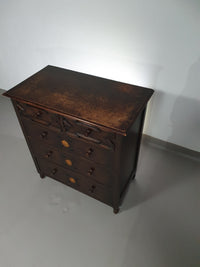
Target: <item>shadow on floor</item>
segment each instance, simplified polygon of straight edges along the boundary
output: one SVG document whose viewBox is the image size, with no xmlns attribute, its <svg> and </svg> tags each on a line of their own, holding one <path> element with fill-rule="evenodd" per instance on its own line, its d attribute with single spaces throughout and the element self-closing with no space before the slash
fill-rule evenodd
<svg viewBox="0 0 200 267">
<path fill-rule="evenodd" d="M 192 177 L 196 179 L 200 170 L 199 163 L 172 151 L 164 149 L 158 148 L 155 144 L 151 144 L 146 142 L 142 142 L 142 146 L 140 154 L 139 164 L 135 180 L 133 180 L 129 188 L 122 205 L 121 210 L 122 212 L 130 209 L 142 203 L 157 197 L 159 195 L 180 185 Z"/>
</svg>

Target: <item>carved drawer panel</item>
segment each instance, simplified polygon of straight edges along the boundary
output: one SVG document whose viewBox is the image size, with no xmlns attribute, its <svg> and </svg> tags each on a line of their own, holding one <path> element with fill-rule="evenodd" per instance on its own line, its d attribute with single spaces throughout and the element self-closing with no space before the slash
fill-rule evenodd
<svg viewBox="0 0 200 267">
<path fill-rule="evenodd" d="M 79 155 L 89 160 L 94 161 L 98 163 L 105 164 L 111 167 L 112 165 L 114 152 L 111 151 L 93 143 L 88 142 L 84 140 L 70 136 L 65 133 L 58 133 L 47 128 L 34 122 L 30 122 L 28 119 L 23 119 L 23 123 L 25 128 L 27 132 L 28 137 L 31 143 L 32 147 L 36 147 L 36 149 L 48 144 L 56 148 L 63 153 L 71 153 Z"/>
<path fill-rule="evenodd" d="M 76 120 L 72 120 L 62 116 L 61 119 L 62 131 L 66 132 L 70 135 L 71 133 L 72 137 L 74 135 L 79 138 L 96 144 L 100 144 L 101 146 L 114 151 L 115 149 L 115 144 L 116 134 L 114 133 L 106 132 L 101 130 L 100 128 L 90 124 Z"/>
<path fill-rule="evenodd" d="M 41 125 L 47 126 L 50 128 L 54 128 L 63 132 L 65 132 L 72 136 L 76 137 L 89 142 L 101 145 L 101 146 L 111 150 L 115 150 L 115 140 L 116 136 L 114 133 L 104 132 L 98 127 L 80 121 L 67 118 L 59 115 L 31 105 L 20 102 L 16 102 L 16 106 L 20 114 L 24 117 Z"/>
<path fill-rule="evenodd" d="M 18 110 L 20 115 L 28 119 L 41 125 L 49 126 L 50 128 L 61 129 L 60 118 L 60 116 L 54 113 L 49 112 L 43 109 L 38 108 L 34 106 L 30 105 L 20 102 L 16 102 L 16 106 Z"/>
<path fill-rule="evenodd" d="M 112 195 L 110 190 L 106 187 L 91 179 L 89 179 L 78 173 L 70 170 L 68 170 L 58 165 L 43 159 L 37 158 L 38 163 L 42 173 L 63 183 L 73 188 L 93 197 L 109 205 L 113 204 L 112 203 Z"/>
</svg>

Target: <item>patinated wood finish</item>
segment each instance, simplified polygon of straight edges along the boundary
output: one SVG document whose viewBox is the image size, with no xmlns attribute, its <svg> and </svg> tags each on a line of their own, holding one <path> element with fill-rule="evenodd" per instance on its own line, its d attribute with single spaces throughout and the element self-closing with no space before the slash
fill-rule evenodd
<svg viewBox="0 0 200 267">
<path fill-rule="evenodd" d="M 101 78 L 52 66 L 48 66 L 5 93 L 3 94 L 11 98 L 22 129 L 37 169 L 43 179 L 46 175 L 107 204 L 113 207 L 115 213 L 117 213 L 129 183 L 135 176 L 145 112 L 147 103 L 153 93 L 152 89 L 145 88 Z"/>
</svg>

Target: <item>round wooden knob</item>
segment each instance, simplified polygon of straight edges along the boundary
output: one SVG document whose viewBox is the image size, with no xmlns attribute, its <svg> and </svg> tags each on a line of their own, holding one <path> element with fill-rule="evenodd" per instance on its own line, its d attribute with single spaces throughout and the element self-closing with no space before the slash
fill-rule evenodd
<svg viewBox="0 0 200 267">
<path fill-rule="evenodd" d="M 52 171 L 52 173 L 53 175 L 57 173 L 57 169 L 55 167 Z"/>
<path fill-rule="evenodd" d="M 42 132 L 40 136 L 44 139 L 45 138 L 46 138 L 48 134 L 49 133 L 45 131 L 43 132 Z"/>
<path fill-rule="evenodd" d="M 47 158 L 49 158 L 53 153 L 53 151 L 49 151 L 45 156 Z"/>
<path fill-rule="evenodd" d="M 36 112 L 35 116 L 38 117 L 39 117 L 43 114 L 41 113 L 43 112 L 40 111 Z"/>
<path fill-rule="evenodd" d="M 95 185 L 92 185 L 90 189 L 88 190 L 92 193 L 95 191 L 96 187 Z"/>
<path fill-rule="evenodd" d="M 95 169 L 96 168 L 91 167 L 88 172 L 88 175 L 92 175 Z"/>
<path fill-rule="evenodd" d="M 86 153 L 87 156 L 89 156 L 93 153 L 93 149 L 90 148 Z"/>
</svg>

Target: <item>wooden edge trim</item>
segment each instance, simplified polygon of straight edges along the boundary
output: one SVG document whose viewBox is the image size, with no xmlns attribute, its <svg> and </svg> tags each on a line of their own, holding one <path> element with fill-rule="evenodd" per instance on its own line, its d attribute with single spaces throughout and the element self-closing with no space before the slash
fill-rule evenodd
<svg viewBox="0 0 200 267">
<path fill-rule="evenodd" d="M 51 109 L 45 106 L 43 106 L 39 104 L 27 101 L 17 97 L 12 96 L 8 94 L 7 95 L 7 91 L 2 94 L 4 96 L 23 103 L 28 104 L 35 107 L 46 110 L 47 111 L 53 113 L 58 114 L 67 118 L 74 120 L 79 120 L 79 121 L 84 123 L 84 122 L 91 125 L 95 126 L 99 128 L 104 129 L 104 131 L 110 132 L 122 135 L 123 136 L 127 136 L 127 132 L 125 131 L 120 131 L 120 129 L 109 127 L 108 127 L 104 125 L 98 124 L 94 122 L 88 121 L 78 117 L 66 113 L 60 112 L 59 111 L 52 108 Z"/>
</svg>

